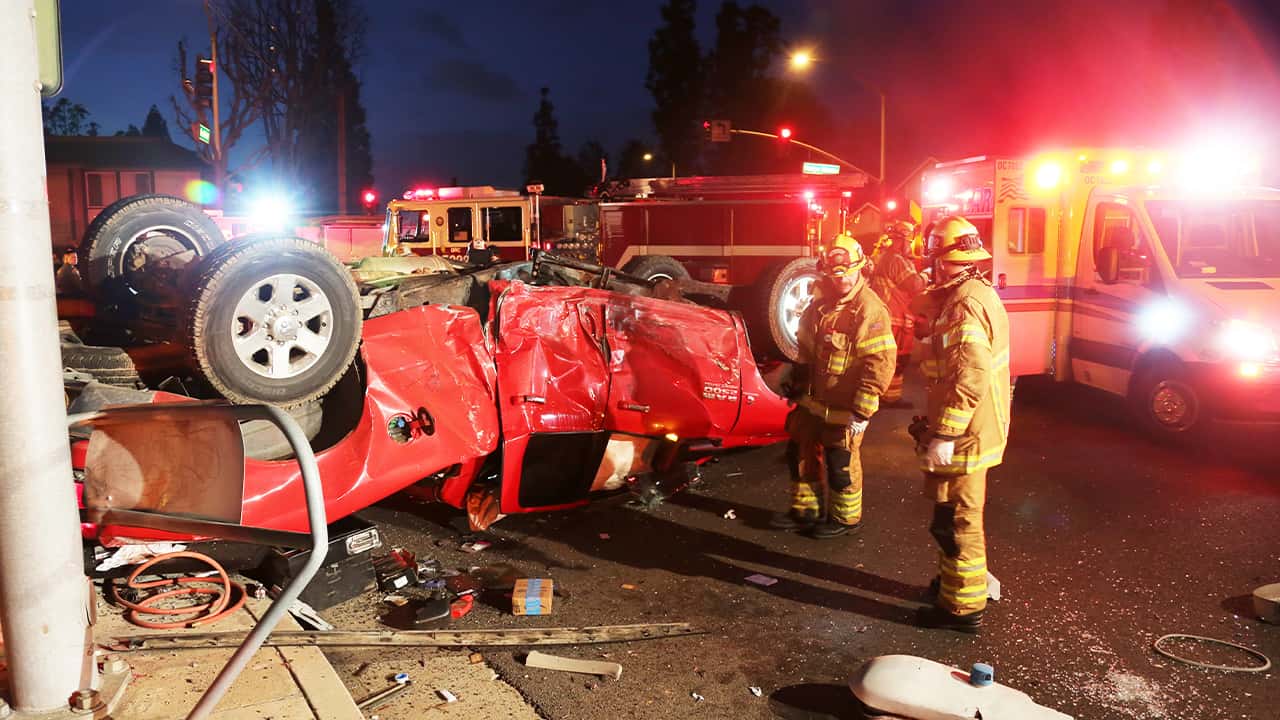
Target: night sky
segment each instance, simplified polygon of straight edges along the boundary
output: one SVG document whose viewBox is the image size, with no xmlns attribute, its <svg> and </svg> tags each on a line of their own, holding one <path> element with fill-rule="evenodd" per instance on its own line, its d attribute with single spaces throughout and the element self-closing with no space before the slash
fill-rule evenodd
<svg viewBox="0 0 1280 720">
<path fill-rule="evenodd" d="M 1057 144 L 1171 144 L 1212 131 L 1259 143 L 1272 170 L 1280 165 L 1275 120 L 1280 114 L 1280 10 L 1265 0 L 1179 0 L 968 2 L 795 0 L 761 3 L 779 15 L 788 44 L 815 47 L 820 60 L 809 76 L 843 131 L 835 137 L 809 138 L 798 121 L 796 138 L 810 140 L 875 170 L 879 87 L 889 96 L 890 182 L 929 156 L 954 158 L 981 153 L 1026 151 Z M 383 197 L 416 183 L 443 184 L 456 177 L 463 184 L 517 185 L 540 86 L 550 86 L 564 146 L 572 154 L 588 139 L 600 140 L 613 157 L 628 137 L 651 142 L 650 97 L 644 87 L 648 39 L 659 22 L 660 1 L 531 0 L 527 2 L 400 2 L 367 0 L 367 51 L 358 68 L 373 143 L 375 178 Z M 180 143 L 168 97 L 177 91 L 175 44 L 185 36 L 199 52 L 208 33 L 199 0 L 63 0 L 65 97 L 85 105 L 106 134 L 142 122 L 151 103 L 160 106 Z M 718 0 L 698 4 L 698 29 L 704 50 L 712 44 Z"/>
</svg>

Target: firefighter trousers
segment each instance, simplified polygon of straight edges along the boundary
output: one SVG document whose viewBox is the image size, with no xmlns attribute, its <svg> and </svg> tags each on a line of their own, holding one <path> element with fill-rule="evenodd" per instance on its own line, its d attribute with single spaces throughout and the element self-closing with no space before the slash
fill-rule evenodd
<svg viewBox="0 0 1280 720">
<path fill-rule="evenodd" d="M 828 497 L 827 508 L 830 521 L 851 526 L 861 521 L 863 480 L 860 456 L 862 434 L 852 434 L 846 426 L 828 424 L 805 410 L 798 408 L 787 417 L 787 428 L 792 438 L 787 448 L 791 479 L 791 513 L 798 519 L 815 520 L 823 516 L 821 496 L 825 486 Z"/>
<path fill-rule="evenodd" d="M 939 546 L 939 572 L 940 586 L 936 604 L 942 609 L 954 615 L 968 615 L 985 609 L 988 595 L 983 513 L 987 469 L 982 469 L 966 475 L 942 475 L 925 472 L 925 495 L 935 502 L 930 532 Z"/>
<path fill-rule="evenodd" d="M 894 403 L 902 401 L 904 377 L 911 358 L 912 347 L 914 340 L 914 321 L 909 317 L 901 320 L 895 319 L 892 325 L 892 332 L 897 348 L 897 354 L 894 372 L 888 388 L 882 397 L 883 402 Z"/>
</svg>

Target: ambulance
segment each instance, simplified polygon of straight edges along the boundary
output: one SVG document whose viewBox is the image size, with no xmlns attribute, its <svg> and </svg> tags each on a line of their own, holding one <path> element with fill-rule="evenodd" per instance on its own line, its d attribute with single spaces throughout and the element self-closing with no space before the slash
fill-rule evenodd
<svg viewBox="0 0 1280 720">
<path fill-rule="evenodd" d="M 1259 186 L 1257 157 L 1223 148 L 1184 153 L 1115 148 L 1083 148 L 1016 157 L 976 157 L 938 164 L 923 175 L 924 222 L 958 212 L 975 224 L 993 254 L 991 277 L 1009 314 L 1011 326 L 1011 370 L 1014 377 L 1041 374 L 1094 387 L 1128 399 L 1137 418 L 1155 436 L 1170 440 L 1191 440 L 1211 422 L 1280 423 L 1280 190 Z"/>
</svg>

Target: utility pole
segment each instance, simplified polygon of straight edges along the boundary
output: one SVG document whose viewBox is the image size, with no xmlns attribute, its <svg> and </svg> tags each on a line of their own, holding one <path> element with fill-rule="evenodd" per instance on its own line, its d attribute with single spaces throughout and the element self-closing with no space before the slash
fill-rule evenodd
<svg viewBox="0 0 1280 720">
<path fill-rule="evenodd" d="M 210 55 L 212 74 L 212 95 L 210 100 L 212 119 L 212 141 L 211 146 L 214 162 L 215 184 L 219 206 L 222 202 L 222 196 L 225 185 L 225 165 L 222 159 L 219 99 L 219 71 L 216 27 L 208 0 L 204 0 L 204 8 L 208 23 L 210 39 Z"/>
<path fill-rule="evenodd" d="M 56 309 L 37 60 L 33 0 L 0 1 L 0 160 L 0 388 L 0 588 L 0 613 L 10 690 L 9 702 L 19 711 L 34 713 L 67 708 L 69 698 L 78 689 L 89 688 L 95 680 L 91 630 L 87 625 L 89 587 L 85 578 L 68 443 L 56 317 Z"/>
<path fill-rule="evenodd" d="M 879 92 L 880 102 L 880 146 L 879 169 L 879 200 L 878 205 L 882 228 L 885 223 L 885 208 L 887 196 L 885 184 L 886 180 L 886 93 L 882 87 Z"/>
</svg>

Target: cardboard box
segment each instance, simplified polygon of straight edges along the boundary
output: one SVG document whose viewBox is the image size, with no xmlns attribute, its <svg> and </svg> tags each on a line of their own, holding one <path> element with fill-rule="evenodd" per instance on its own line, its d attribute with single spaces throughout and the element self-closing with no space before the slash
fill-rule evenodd
<svg viewBox="0 0 1280 720">
<path fill-rule="evenodd" d="M 513 614 L 518 615 L 545 615 L 552 614 L 554 587 L 554 583 L 552 579 L 531 578 L 516 580 L 513 593 Z"/>
</svg>

